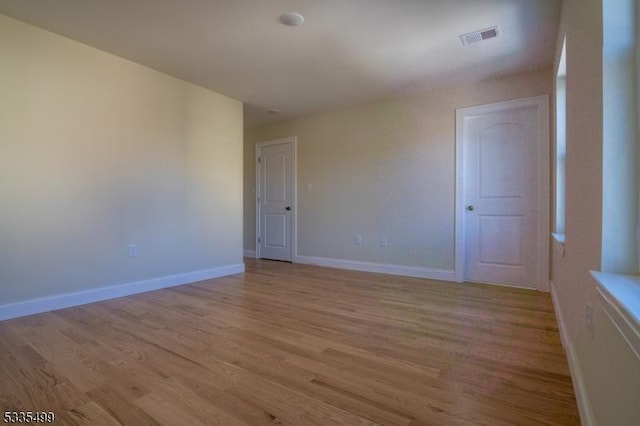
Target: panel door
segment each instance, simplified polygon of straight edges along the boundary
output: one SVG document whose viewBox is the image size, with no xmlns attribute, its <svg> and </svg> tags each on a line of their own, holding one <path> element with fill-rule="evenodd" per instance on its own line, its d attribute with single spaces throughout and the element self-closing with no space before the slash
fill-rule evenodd
<svg viewBox="0 0 640 426">
<path fill-rule="evenodd" d="M 292 202 L 293 186 L 292 163 L 292 143 L 284 143 L 261 147 L 259 156 L 260 190 L 258 195 L 260 206 L 260 231 L 259 240 L 260 248 L 259 252 L 261 258 L 286 261 L 292 261 Z"/>
<path fill-rule="evenodd" d="M 467 118 L 464 124 L 464 137 L 463 141 L 464 159 L 465 239 L 465 280 L 532 288 L 536 288 L 538 195 L 538 145 L 540 140 L 537 107 L 532 106 L 487 113 Z"/>
</svg>

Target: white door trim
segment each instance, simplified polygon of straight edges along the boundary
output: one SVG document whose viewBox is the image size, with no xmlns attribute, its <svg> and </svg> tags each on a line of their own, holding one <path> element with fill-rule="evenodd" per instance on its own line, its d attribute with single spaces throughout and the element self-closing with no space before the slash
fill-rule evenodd
<svg viewBox="0 0 640 426">
<path fill-rule="evenodd" d="M 455 200 L 455 269 L 456 281 L 464 282 L 465 248 L 465 206 L 463 157 L 463 124 L 466 117 L 521 107 L 533 106 L 537 107 L 539 122 L 539 145 L 538 168 L 539 172 L 538 183 L 538 246 L 536 275 L 535 279 L 537 290 L 549 292 L 550 210 L 550 157 L 549 134 L 549 118 L 548 95 L 515 100 L 484 105 L 461 108 L 456 109 L 456 159 Z"/>
<path fill-rule="evenodd" d="M 255 200 L 256 208 L 255 239 L 255 257 L 259 259 L 261 256 L 261 245 L 257 242 L 261 234 L 260 222 L 260 204 L 258 200 L 260 196 L 261 180 L 260 166 L 259 159 L 262 148 L 268 146 L 289 143 L 292 145 L 292 178 L 293 182 L 292 191 L 292 202 L 293 208 L 291 236 L 292 262 L 294 262 L 297 255 L 297 199 L 297 136 L 283 138 L 258 142 L 255 149 L 255 159 L 256 189 Z"/>
</svg>

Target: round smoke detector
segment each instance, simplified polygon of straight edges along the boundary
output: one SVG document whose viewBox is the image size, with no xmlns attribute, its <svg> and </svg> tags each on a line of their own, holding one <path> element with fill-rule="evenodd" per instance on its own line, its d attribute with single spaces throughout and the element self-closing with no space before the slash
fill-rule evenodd
<svg viewBox="0 0 640 426">
<path fill-rule="evenodd" d="M 288 13 L 286 13 L 281 15 L 279 19 L 281 23 L 288 26 L 295 27 L 300 25 L 304 22 L 304 18 L 301 14 L 292 12 Z"/>
</svg>

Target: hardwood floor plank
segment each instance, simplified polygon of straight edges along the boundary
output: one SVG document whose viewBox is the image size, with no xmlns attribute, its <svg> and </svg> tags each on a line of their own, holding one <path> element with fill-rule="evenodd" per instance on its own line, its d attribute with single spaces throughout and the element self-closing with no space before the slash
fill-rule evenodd
<svg viewBox="0 0 640 426">
<path fill-rule="evenodd" d="M 59 424 L 193 425 L 402 425 L 579 425 L 575 398 L 549 295 L 528 290 L 472 284 L 459 284 L 267 261 L 246 260 L 246 273 L 8 321 L 0 322 L 0 410 L 54 410 Z"/>
<path fill-rule="evenodd" d="M 118 425 L 122 424 L 119 422 L 105 410 L 93 401 L 89 401 L 88 403 L 79 406 L 69 411 L 69 417 L 77 424 L 88 424 L 113 425 Z"/>
<path fill-rule="evenodd" d="M 135 400 L 135 404 L 153 417 L 159 423 L 163 425 L 174 425 L 185 424 L 197 426 L 206 424 L 190 414 L 186 411 L 180 409 L 170 401 L 171 399 L 163 397 L 153 392 Z M 209 424 L 224 425 L 224 421 L 209 422 Z M 219 420 L 211 416 L 208 420 Z"/>
<path fill-rule="evenodd" d="M 115 389 L 108 385 L 104 385 L 88 391 L 86 395 L 119 422 L 125 425 L 156 425 L 160 424 L 151 416 L 141 409 L 134 405 L 135 401 L 127 400 L 124 396 L 119 394 Z"/>
</svg>

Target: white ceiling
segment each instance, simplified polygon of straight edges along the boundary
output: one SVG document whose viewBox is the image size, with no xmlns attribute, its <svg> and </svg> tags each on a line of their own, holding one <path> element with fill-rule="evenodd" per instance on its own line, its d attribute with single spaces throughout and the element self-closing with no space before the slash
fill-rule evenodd
<svg viewBox="0 0 640 426">
<path fill-rule="evenodd" d="M 552 64 L 561 0 L 0 0 L 0 12 L 10 16 L 211 89 L 244 102 L 246 127 L 287 118 L 299 117 L 332 108 L 399 95 L 422 93 L 431 89 L 543 68 Z M 463 48 L 459 35 L 495 25 L 500 25 L 501 37 Z M 305 16 L 305 24 L 295 28 L 279 24 L 278 17 L 285 12 L 299 12 Z M 266 113 L 269 108 L 281 109 L 278 115 Z"/>
</svg>

